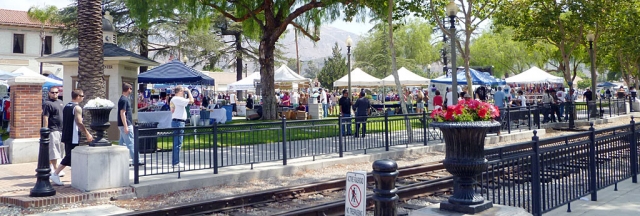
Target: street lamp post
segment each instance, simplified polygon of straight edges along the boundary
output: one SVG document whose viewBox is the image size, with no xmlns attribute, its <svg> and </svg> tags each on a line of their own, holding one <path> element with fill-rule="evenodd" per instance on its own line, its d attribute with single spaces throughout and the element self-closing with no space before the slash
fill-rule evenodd
<svg viewBox="0 0 640 216">
<path fill-rule="evenodd" d="M 350 49 L 352 45 L 352 40 L 349 35 L 347 39 L 346 40 L 347 52 L 348 64 L 347 62 L 348 70 L 347 72 L 348 76 L 348 94 L 350 98 L 351 96 L 351 89 L 352 91 L 351 85 L 350 62 Z"/>
<path fill-rule="evenodd" d="M 593 47 L 593 43 L 595 39 L 595 35 L 592 33 L 588 33 L 587 35 L 587 39 L 589 43 L 589 49 L 591 64 L 590 73 L 591 71 L 591 90 L 592 100 L 588 102 L 588 106 L 590 106 L 591 113 L 589 115 L 593 116 L 591 117 L 596 117 L 598 114 L 596 109 L 595 98 L 597 97 L 596 90 L 596 84 L 597 80 L 595 68 L 596 67 L 595 62 Z"/>
<path fill-rule="evenodd" d="M 431 64 L 427 65 L 427 75 L 428 77 L 427 78 L 431 79 L 431 74 L 430 76 L 431 69 L 431 65 L 429 65 Z"/>
<path fill-rule="evenodd" d="M 183 56 L 182 60 L 185 65 L 186 65 L 188 61 L 188 57 L 186 55 L 184 56 Z"/>
<path fill-rule="evenodd" d="M 450 19 L 450 31 L 451 35 L 450 39 L 451 43 L 451 58 L 452 80 L 452 90 L 451 88 L 452 96 L 452 105 L 456 105 L 458 101 L 457 80 L 457 76 L 456 55 L 455 46 L 456 40 L 455 19 L 458 12 L 458 8 L 454 0 L 451 0 L 449 4 L 446 7 L 446 12 Z"/>
</svg>

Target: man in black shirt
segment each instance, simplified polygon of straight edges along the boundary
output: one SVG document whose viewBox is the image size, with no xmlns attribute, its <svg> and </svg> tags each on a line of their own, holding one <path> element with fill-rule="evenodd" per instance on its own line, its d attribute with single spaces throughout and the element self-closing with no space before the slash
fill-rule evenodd
<svg viewBox="0 0 640 216">
<path fill-rule="evenodd" d="M 132 92 L 132 85 L 128 83 L 123 83 L 122 88 L 122 94 L 118 102 L 118 115 L 117 122 L 120 133 L 119 145 L 125 146 L 129 149 L 130 157 L 130 161 L 134 161 L 134 136 L 132 120 L 132 109 L 130 103 L 130 96 Z M 143 161 L 140 160 L 139 156 L 139 165 L 144 165 Z"/>
<path fill-rule="evenodd" d="M 586 92 L 583 94 L 586 101 L 588 102 L 592 100 L 592 93 L 590 89 L 586 89 Z"/>
<path fill-rule="evenodd" d="M 45 125 L 50 129 L 50 133 L 49 137 L 50 141 L 49 150 L 49 155 L 50 163 L 52 167 L 52 173 L 58 166 L 58 160 L 62 158 L 62 154 L 64 150 L 64 146 L 61 142 L 62 122 L 62 111 L 64 106 L 63 102 L 58 99 L 59 91 L 58 87 L 52 87 L 48 93 L 48 98 L 45 102 L 43 108 L 43 125 Z M 65 176 L 64 172 L 60 172 L 60 176 Z"/>
<path fill-rule="evenodd" d="M 340 111 L 340 115 L 344 118 L 345 117 L 348 119 L 344 119 L 343 122 L 341 129 L 343 135 L 351 135 L 352 133 L 351 120 L 349 117 L 351 117 L 351 100 L 346 89 L 342 91 L 342 96 L 339 100 Z M 348 133 L 345 133 L 345 127 L 346 128 L 346 132 Z M 343 124 L 346 123 L 348 124 Z"/>
<path fill-rule="evenodd" d="M 356 101 L 354 105 L 354 107 L 356 111 L 356 128 L 355 137 L 358 137 L 359 131 L 360 126 L 362 125 L 362 137 L 365 137 L 366 131 L 366 124 L 369 108 L 370 110 L 370 105 L 369 101 L 366 97 L 365 99 L 365 93 L 361 91 L 359 96 L 360 96 Z"/>
<path fill-rule="evenodd" d="M 487 89 L 483 86 L 481 86 L 477 88 L 475 92 L 476 96 L 476 98 L 484 102 L 487 100 Z"/>
</svg>

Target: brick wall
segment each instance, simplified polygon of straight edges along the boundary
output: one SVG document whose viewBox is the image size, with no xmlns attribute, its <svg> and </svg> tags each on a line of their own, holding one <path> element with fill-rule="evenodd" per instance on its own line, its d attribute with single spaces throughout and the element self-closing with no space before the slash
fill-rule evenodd
<svg viewBox="0 0 640 216">
<path fill-rule="evenodd" d="M 40 138 L 39 132 L 41 124 L 42 106 L 42 85 L 11 85 L 11 105 L 10 110 L 11 114 L 10 119 L 10 138 L 16 139 L 23 138 Z"/>
</svg>

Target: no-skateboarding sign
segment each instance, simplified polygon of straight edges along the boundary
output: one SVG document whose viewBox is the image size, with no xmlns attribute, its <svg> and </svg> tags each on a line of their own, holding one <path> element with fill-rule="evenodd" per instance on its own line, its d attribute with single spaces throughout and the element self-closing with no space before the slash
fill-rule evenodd
<svg viewBox="0 0 640 216">
<path fill-rule="evenodd" d="M 365 171 L 357 171 L 355 172 L 348 172 L 346 181 L 345 204 L 345 216 L 362 216 L 366 215 L 366 178 L 367 176 Z"/>
</svg>

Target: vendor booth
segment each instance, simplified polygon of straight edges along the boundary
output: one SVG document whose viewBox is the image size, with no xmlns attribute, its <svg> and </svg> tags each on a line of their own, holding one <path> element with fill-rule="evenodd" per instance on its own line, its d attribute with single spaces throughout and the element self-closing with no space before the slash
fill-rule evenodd
<svg viewBox="0 0 640 216">
<path fill-rule="evenodd" d="M 192 105 L 188 107 L 188 115 L 191 125 L 208 125 L 211 116 L 210 112 L 216 113 L 217 121 L 222 122 L 230 118 L 220 118 L 220 113 L 225 113 L 224 117 L 228 117 L 227 113 L 231 113 L 230 107 L 226 110 L 219 109 L 212 111 L 208 111 L 207 107 L 203 107 L 201 103 L 207 91 L 206 86 L 214 86 L 215 82 L 213 78 L 207 76 L 201 72 L 187 66 L 178 60 L 174 60 L 154 68 L 138 76 L 138 83 L 155 84 L 161 84 L 161 86 L 154 86 L 143 94 L 139 103 L 143 104 L 138 115 L 138 122 L 158 122 L 157 128 L 167 128 L 171 127 L 171 112 L 168 108 L 168 100 L 171 95 L 173 90 L 178 84 L 190 90 L 196 102 Z M 155 94 L 151 94 L 153 90 Z"/>
<path fill-rule="evenodd" d="M 403 86 L 425 86 L 429 85 L 430 80 L 421 76 L 418 75 L 410 71 L 404 67 L 402 67 L 397 71 L 400 83 Z M 386 77 L 381 80 L 383 81 L 385 86 L 395 86 L 395 79 L 393 75 L 390 75 Z"/>
<path fill-rule="evenodd" d="M 366 73 L 359 68 L 355 68 L 354 70 L 350 72 L 351 76 L 351 86 L 354 87 L 371 87 L 378 86 L 382 85 L 382 80 L 372 76 Z M 341 78 L 335 81 L 333 84 L 334 87 L 344 87 L 348 86 L 348 75 L 346 75 Z"/>
<path fill-rule="evenodd" d="M 473 69 L 469 69 L 471 74 L 472 80 L 473 85 L 504 85 L 505 83 L 504 81 L 496 78 L 490 75 L 486 74 Z M 458 67 L 457 80 L 458 85 L 467 85 L 467 80 L 466 75 L 464 69 Z M 441 77 L 431 80 L 431 83 L 445 84 L 450 85 L 452 84 L 452 77 L 441 76 Z"/>
<path fill-rule="evenodd" d="M 256 82 L 260 82 L 261 77 L 259 72 L 255 72 L 250 75 L 236 82 L 227 85 L 228 90 L 231 91 L 243 90 L 250 91 L 254 91 L 256 90 L 255 85 Z"/>
<path fill-rule="evenodd" d="M 521 73 L 512 77 L 506 78 L 506 83 L 512 84 L 513 83 L 563 83 L 565 78 L 554 76 L 535 66 L 528 70 Z"/>
</svg>

